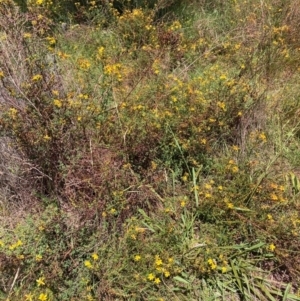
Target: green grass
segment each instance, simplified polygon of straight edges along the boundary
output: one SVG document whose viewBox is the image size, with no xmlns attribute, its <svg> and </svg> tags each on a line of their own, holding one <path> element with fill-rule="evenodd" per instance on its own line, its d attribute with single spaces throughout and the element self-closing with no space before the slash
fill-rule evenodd
<svg viewBox="0 0 300 301">
<path fill-rule="evenodd" d="M 28 12 L 21 12 L 11 1 L 0 1 L 0 71 L 1 89 L 0 128 L 1 132 L 0 187 L 0 300 L 196 300 L 299 300 L 299 236 L 300 232 L 299 201 L 300 184 L 299 161 L 299 44 L 296 27 L 298 21 L 293 0 L 282 3 L 274 0 L 256 1 L 191 1 L 187 3 L 157 1 L 157 7 L 148 7 L 140 3 L 131 4 L 121 13 L 111 6 L 92 2 L 64 16 L 68 3 L 55 4 L 46 2 L 28 3 Z M 59 20 L 69 20 L 66 29 L 56 22 L 59 13 Z"/>
</svg>

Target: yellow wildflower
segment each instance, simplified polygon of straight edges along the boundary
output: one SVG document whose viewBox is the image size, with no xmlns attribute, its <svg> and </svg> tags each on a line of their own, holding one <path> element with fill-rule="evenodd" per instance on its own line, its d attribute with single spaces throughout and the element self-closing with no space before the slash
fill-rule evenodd
<svg viewBox="0 0 300 301">
<path fill-rule="evenodd" d="M 170 29 L 171 30 L 173 31 L 181 28 L 182 27 L 181 23 L 177 20 L 175 21 L 171 24 Z"/>
<path fill-rule="evenodd" d="M 184 174 L 181 178 L 183 182 L 187 182 L 188 181 L 188 177 L 189 177 L 188 173 L 184 173 Z"/>
<path fill-rule="evenodd" d="M 173 264 L 174 262 L 174 258 L 171 257 L 169 258 L 168 259 L 169 264 Z"/>
<path fill-rule="evenodd" d="M 105 48 L 102 46 L 103 47 L 99 47 L 98 50 L 97 54 L 97 58 L 99 58 L 99 59 L 103 57 Z"/>
<path fill-rule="evenodd" d="M 171 96 L 171 99 L 174 103 L 178 101 L 177 97 L 175 96 Z"/>
<path fill-rule="evenodd" d="M 182 207 L 185 207 L 186 205 L 186 201 L 182 200 L 180 203 L 181 208 Z"/>
<path fill-rule="evenodd" d="M 200 142 L 202 143 L 200 144 L 206 145 L 207 141 L 204 137 L 203 140 L 202 138 Z"/>
<path fill-rule="evenodd" d="M 32 34 L 31 36 L 31 33 L 24 33 L 23 36 L 26 40 L 26 38 L 31 38 Z"/>
<path fill-rule="evenodd" d="M 167 279 L 170 275 L 170 272 L 169 271 L 165 271 L 164 274 L 164 275 Z"/>
<path fill-rule="evenodd" d="M 59 96 L 59 91 L 57 90 L 53 90 L 51 91 L 54 96 Z"/>
<path fill-rule="evenodd" d="M 88 301 L 91 301 L 95 300 L 91 294 L 90 293 L 86 296 Z"/>
<path fill-rule="evenodd" d="M 139 255 L 135 255 L 134 258 L 135 261 L 140 261 L 141 260 L 141 256 Z"/>
<path fill-rule="evenodd" d="M 98 254 L 94 253 L 92 255 L 93 260 L 96 261 L 100 258 L 99 257 Z"/>
<path fill-rule="evenodd" d="M 23 244 L 21 240 L 18 240 L 17 242 L 9 246 L 10 251 L 11 250 L 14 250 L 15 249 Z"/>
<path fill-rule="evenodd" d="M 272 189 L 277 189 L 278 187 L 279 186 L 275 183 L 271 183 L 270 186 Z"/>
<path fill-rule="evenodd" d="M 271 200 L 274 201 L 278 201 L 278 198 L 276 194 L 272 193 L 270 195 Z"/>
<path fill-rule="evenodd" d="M 34 295 L 33 296 L 30 292 L 29 294 L 26 294 L 25 297 L 25 301 L 33 301 Z"/>
<path fill-rule="evenodd" d="M 221 269 L 222 273 L 226 273 L 227 271 L 227 267 L 225 266 L 224 265 Z"/>
<path fill-rule="evenodd" d="M 47 294 L 41 293 L 38 298 L 38 300 L 43 301 L 47 301 L 47 298 L 48 300 Z"/>
<path fill-rule="evenodd" d="M 88 70 L 91 66 L 91 64 L 89 60 L 87 59 L 81 58 L 77 60 L 78 66 L 81 68 L 79 69 Z"/>
<path fill-rule="evenodd" d="M 156 170 L 157 168 L 157 163 L 156 163 L 153 161 L 151 161 L 151 168 L 152 170 Z"/>
<path fill-rule="evenodd" d="M 39 254 L 35 256 L 35 260 L 38 262 L 40 262 L 42 259 L 42 255 Z"/>
<path fill-rule="evenodd" d="M 88 100 L 87 99 L 90 97 L 86 94 L 81 94 L 83 93 L 79 94 L 79 98 L 82 99 Z"/>
<path fill-rule="evenodd" d="M 38 81 L 42 80 L 42 75 L 38 74 L 37 74 L 32 77 L 32 81 Z"/>
<path fill-rule="evenodd" d="M 276 248 L 274 244 L 272 243 L 271 243 L 268 248 L 269 248 L 269 249 L 272 253 L 275 249 Z"/>
<path fill-rule="evenodd" d="M 48 141 L 51 140 L 51 137 L 46 134 L 45 136 L 44 134 L 44 138 L 43 136 L 44 141 Z"/>
<path fill-rule="evenodd" d="M 207 259 L 209 260 L 207 261 L 211 269 L 213 270 L 217 268 L 217 264 L 216 264 L 215 260 L 214 260 L 210 258 L 211 259 Z"/>
<path fill-rule="evenodd" d="M 234 45 L 236 46 L 234 46 L 236 50 L 239 50 L 241 46 L 241 43 L 237 44 Z"/>
<path fill-rule="evenodd" d="M 18 111 L 16 111 L 18 110 L 14 108 L 10 108 L 8 112 L 8 114 L 14 121 L 16 119 Z"/>
<path fill-rule="evenodd" d="M 106 65 L 104 68 L 104 73 L 108 75 L 119 75 L 121 67 L 121 64 L 114 64 L 110 65 Z"/>
<path fill-rule="evenodd" d="M 160 257 L 158 256 L 160 255 L 156 255 L 155 258 L 155 265 L 158 266 L 162 265 L 163 263 Z"/>
<path fill-rule="evenodd" d="M 62 103 L 59 99 L 55 99 L 54 98 L 53 103 L 56 107 L 61 108 L 62 107 Z"/>
<path fill-rule="evenodd" d="M 56 39 L 53 37 L 46 37 L 47 42 L 48 40 L 49 45 L 53 46 L 54 45 L 56 44 Z"/>
<path fill-rule="evenodd" d="M 232 169 L 233 174 L 234 173 L 238 173 L 239 169 L 237 166 L 233 166 Z"/>
<path fill-rule="evenodd" d="M 58 53 L 57 53 L 60 58 L 62 59 L 66 59 L 71 56 L 67 54 L 67 53 L 59 51 Z"/>
<path fill-rule="evenodd" d="M 162 272 L 163 272 L 164 268 L 163 268 L 159 266 L 158 265 L 155 269 L 157 270 L 155 271 Z"/>
<path fill-rule="evenodd" d="M 227 208 L 229 209 L 233 209 L 234 207 L 233 203 L 229 202 L 227 204 Z"/>
<path fill-rule="evenodd" d="M 213 187 L 209 184 L 207 182 L 204 186 L 205 189 L 211 190 L 212 188 Z"/>
<path fill-rule="evenodd" d="M 111 208 L 113 209 L 110 209 L 109 213 L 110 211 L 110 214 L 115 214 L 116 213 L 116 209 L 115 208 Z"/>
<path fill-rule="evenodd" d="M 263 141 L 264 142 L 268 141 L 267 140 L 265 133 L 260 133 L 259 135 L 259 139 Z"/>
<path fill-rule="evenodd" d="M 41 286 L 45 285 L 45 277 L 41 277 L 36 280 L 38 286 Z"/>
<path fill-rule="evenodd" d="M 148 280 L 152 281 L 153 279 L 154 281 L 155 275 L 153 273 L 148 274 L 148 278 L 147 276 Z"/>
<path fill-rule="evenodd" d="M 92 264 L 89 260 L 85 260 L 84 263 L 85 266 L 90 269 L 94 267 L 93 266 Z"/>
<path fill-rule="evenodd" d="M 226 104 L 223 102 L 218 101 L 217 103 L 218 107 L 222 109 L 224 111 L 226 111 Z"/>
<path fill-rule="evenodd" d="M 161 282 L 159 278 L 155 278 L 154 281 L 155 284 L 159 284 Z"/>
</svg>

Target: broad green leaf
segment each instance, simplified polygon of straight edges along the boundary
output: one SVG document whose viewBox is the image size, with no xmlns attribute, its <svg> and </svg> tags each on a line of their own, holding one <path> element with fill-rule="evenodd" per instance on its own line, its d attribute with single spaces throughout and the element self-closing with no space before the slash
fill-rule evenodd
<svg viewBox="0 0 300 301">
<path fill-rule="evenodd" d="M 189 285 L 190 283 L 186 280 L 183 278 L 179 276 L 175 276 L 174 278 L 173 276 L 173 279 L 179 282 Z"/>
</svg>

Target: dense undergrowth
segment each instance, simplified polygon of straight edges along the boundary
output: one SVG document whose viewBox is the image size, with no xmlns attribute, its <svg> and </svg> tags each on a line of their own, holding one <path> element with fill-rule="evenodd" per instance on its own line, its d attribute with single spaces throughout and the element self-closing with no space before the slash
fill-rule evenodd
<svg viewBox="0 0 300 301">
<path fill-rule="evenodd" d="M 299 132 L 300 11 L 296 0 L 206 1 L 157 1 L 149 4 L 136 1 L 57 2 L 38 0 L 20 3 L 22 10 L 9 0 L 0 0 L 0 128 L 1 132 L 0 183 L 0 300 L 289 300 L 299 300 L 300 233 L 299 200 L 300 185 Z"/>
</svg>

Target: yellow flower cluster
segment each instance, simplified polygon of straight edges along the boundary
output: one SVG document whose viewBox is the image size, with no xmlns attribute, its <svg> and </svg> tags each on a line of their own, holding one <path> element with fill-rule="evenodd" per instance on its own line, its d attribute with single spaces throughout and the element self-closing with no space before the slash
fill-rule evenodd
<svg viewBox="0 0 300 301">
<path fill-rule="evenodd" d="M 231 170 L 232 173 L 238 173 L 239 171 L 239 169 L 234 160 L 230 159 L 232 160 L 229 160 L 227 167 L 228 170 Z"/>
<path fill-rule="evenodd" d="M 102 45 L 101 47 L 98 47 L 97 52 L 97 59 L 102 59 L 104 55 L 105 51 L 105 49 Z"/>
<path fill-rule="evenodd" d="M 125 20 L 131 20 L 144 18 L 144 13 L 142 9 L 133 9 L 132 11 L 128 10 L 124 10 L 126 11 L 119 17 L 119 22 Z"/>
<path fill-rule="evenodd" d="M 83 58 L 79 58 L 77 61 L 77 63 L 80 69 L 85 70 L 86 70 L 90 69 L 91 65 L 91 62 L 87 59 Z"/>
<path fill-rule="evenodd" d="M 46 37 L 46 39 L 48 42 L 50 46 L 54 46 L 56 43 L 56 39 L 53 37 Z"/>
<path fill-rule="evenodd" d="M 45 301 L 49 300 L 48 295 L 45 293 L 40 293 L 37 299 L 41 301 Z M 35 299 L 33 294 L 29 293 L 30 294 L 25 294 L 25 301 L 30 301 L 37 300 Z"/>
<path fill-rule="evenodd" d="M 94 264 L 96 264 L 96 268 L 98 264 L 97 262 L 99 259 L 99 258 L 98 254 L 94 252 L 94 253 L 91 254 L 91 257 L 93 262 L 90 261 L 92 260 L 85 260 L 84 262 L 84 266 L 89 269 L 93 269 L 94 268 Z"/>
<path fill-rule="evenodd" d="M 8 111 L 8 116 L 13 120 L 15 120 L 17 116 L 18 112 L 17 109 L 13 108 L 10 108 Z"/>
<path fill-rule="evenodd" d="M 209 258 L 207 262 L 211 270 L 215 270 L 217 268 L 217 264 L 215 260 L 210 258 Z"/>
<path fill-rule="evenodd" d="M 173 22 L 169 28 L 172 32 L 173 31 L 183 28 L 182 27 L 181 23 L 177 20 Z"/>
<path fill-rule="evenodd" d="M 121 64 L 117 63 L 115 64 L 109 64 L 104 67 L 104 73 L 109 76 L 117 78 L 118 81 L 121 81 L 122 79 L 121 68 Z"/>
<path fill-rule="evenodd" d="M 23 34 L 23 37 L 26 39 L 28 39 L 32 37 L 32 34 L 27 32 Z"/>
<path fill-rule="evenodd" d="M 11 250 L 14 250 L 23 245 L 23 242 L 20 240 L 17 241 L 17 242 L 9 246 L 10 251 Z"/>
</svg>

